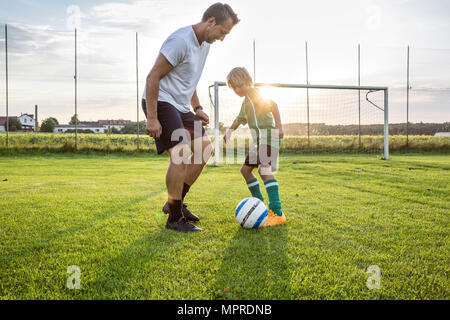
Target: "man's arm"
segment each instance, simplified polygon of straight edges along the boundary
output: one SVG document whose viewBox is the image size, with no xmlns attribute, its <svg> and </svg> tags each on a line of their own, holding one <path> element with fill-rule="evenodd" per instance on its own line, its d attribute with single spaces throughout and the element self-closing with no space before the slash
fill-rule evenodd
<svg viewBox="0 0 450 320">
<path fill-rule="evenodd" d="M 162 128 L 158 120 L 157 113 L 157 102 L 159 91 L 159 84 L 160 80 L 168 74 L 173 68 L 173 67 L 165 57 L 160 53 L 158 56 L 156 61 L 146 80 L 146 97 L 147 119 L 147 126 L 146 128 L 147 134 L 156 139 L 160 137 L 162 130 Z"/>
<path fill-rule="evenodd" d="M 191 104 L 192 108 L 194 108 L 200 105 L 200 102 L 198 97 L 197 92 L 195 89 L 191 99 Z"/>
<path fill-rule="evenodd" d="M 209 122 L 209 118 L 207 114 L 202 110 L 199 107 L 199 109 L 195 111 L 197 117 L 202 121 L 202 125 L 207 125 Z M 192 108 L 194 108 L 200 105 L 200 102 L 196 91 L 195 89 L 191 99 L 191 104 Z"/>
</svg>

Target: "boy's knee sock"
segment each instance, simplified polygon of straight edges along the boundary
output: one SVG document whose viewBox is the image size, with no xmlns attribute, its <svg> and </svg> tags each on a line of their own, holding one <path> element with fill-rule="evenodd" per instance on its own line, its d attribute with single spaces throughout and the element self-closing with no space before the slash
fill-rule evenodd
<svg viewBox="0 0 450 320">
<path fill-rule="evenodd" d="M 272 179 L 274 180 L 269 180 L 265 182 L 264 181 L 265 186 L 269 199 L 269 209 L 270 209 L 276 214 L 282 216 L 281 203 L 279 196 L 279 188 L 278 183 L 276 179 Z"/>
<path fill-rule="evenodd" d="M 247 181 L 247 186 L 249 189 L 253 197 L 260 199 L 262 201 L 264 201 L 264 199 L 260 189 L 259 181 L 256 178 L 252 180 L 248 182 Z"/>
</svg>

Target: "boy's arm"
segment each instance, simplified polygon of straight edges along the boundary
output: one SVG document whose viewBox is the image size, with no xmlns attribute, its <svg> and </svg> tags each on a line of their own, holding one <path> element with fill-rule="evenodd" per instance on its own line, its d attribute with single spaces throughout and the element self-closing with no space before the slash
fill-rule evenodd
<svg viewBox="0 0 450 320">
<path fill-rule="evenodd" d="M 284 132 L 283 132 L 281 119 L 279 111 L 277 104 L 274 103 L 271 111 L 274 117 L 275 123 L 275 128 L 278 129 L 279 137 L 280 139 L 284 137 Z"/>
<path fill-rule="evenodd" d="M 240 125 L 240 124 L 241 123 L 236 120 L 234 120 L 234 121 L 230 127 L 226 132 L 223 139 L 224 139 L 224 143 L 226 144 L 229 140 L 232 132 L 237 129 Z"/>
</svg>

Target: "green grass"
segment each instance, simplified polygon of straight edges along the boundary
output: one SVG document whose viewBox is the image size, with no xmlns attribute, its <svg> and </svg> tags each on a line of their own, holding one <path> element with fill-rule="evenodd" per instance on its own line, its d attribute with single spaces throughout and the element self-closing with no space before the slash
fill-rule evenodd
<svg viewBox="0 0 450 320">
<path fill-rule="evenodd" d="M 184 234 L 164 229 L 166 216 L 160 211 L 166 197 L 164 181 L 168 158 L 145 154 L 134 156 L 107 155 L 51 154 L 0 156 L 0 299 L 449 299 L 450 192 L 447 185 L 450 180 L 450 155 L 394 155 L 390 161 L 383 161 L 374 155 L 285 155 L 281 158 L 278 178 L 285 213 L 288 219 L 287 225 L 256 230 L 243 230 L 234 219 L 234 207 L 248 192 L 236 165 L 207 167 L 187 196 L 188 207 L 203 219 L 198 224 L 205 232 L 194 234 Z M 81 290 L 70 290 L 66 287 L 67 269 L 71 264 L 81 267 Z M 382 273 L 380 290 L 369 290 L 365 284 L 369 275 L 365 271 L 369 265 L 378 265 Z"/>
<path fill-rule="evenodd" d="M 309 147 L 307 136 L 287 136 L 282 140 L 281 152 L 287 153 L 291 152 L 308 154 L 315 153 L 381 153 L 384 145 L 384 136 L 362 136 L 360 148 L 357 135 L 347 135 L 345 136 L 311 136 Z M 75 151 L 75 134 L 19 132 L 14 132 L 9 134 L 9 148 L 6 147 L 6 133 L 0 133 L 0 152 L 7 152 L 20 153 L 32 151 L 55 152 L 70 152 Z M 137 135 L 127 135 L 117 134 L 113 135 L 101 134 L 79 134 L 77 151 L 86 152 L 104 152 L 137 153 Z M 450 152 L 450 137 L 419 136 L 409 136 L 409 144 L 406 148 L 406 136 L 398 135 L 389 136 L 390 151 L 396 151 L 423 152 L 427 151 Z M 156 147 L 153 139 L 146 135 L 140 135 L 140 150 L 145 152 L 156 153 Z M 246 138 L 240 137 L 241 141 Z M 212 135 L 211 140 L 215 140 Z"/>
</svg>

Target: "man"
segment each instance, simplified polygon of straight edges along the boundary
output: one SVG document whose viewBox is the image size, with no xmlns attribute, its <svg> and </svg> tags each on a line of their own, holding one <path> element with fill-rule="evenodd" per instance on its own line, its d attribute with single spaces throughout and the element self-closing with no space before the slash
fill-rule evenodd
<svg viewBox="0 0 450 320">
<path fill-rule="evenodd" d="M 217 40 L 223 40 L 239 20 L 229 5 L 216 2 L 205 11 L 201 22 L 194 25 L 181 28 L 170 35 L 163 44 L 155 63 L 147 78 L 143 99 L 143 109 L 147 119 L 146 133 L 154 138 L 158 154 L 168 151 L 170 158 L 170 162 L 166 175 L 166 184 L 168 192 L 168 200 L 162 210 L 169 215 L 165 228 L 187 232 L 203 231 L 190 222 L 200 221 L 198 217 L 189 211 L 183 201 L 187 193 L 200 174 L 211 155 L 213 147 L 202 126 L 209 123 L 209 118 L 202 110 L 196 90 L 209 50 L 210 45 Z M 195 115 L 190 111 L 192 105 Z"/>
</svg>

